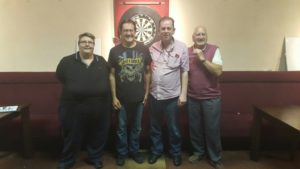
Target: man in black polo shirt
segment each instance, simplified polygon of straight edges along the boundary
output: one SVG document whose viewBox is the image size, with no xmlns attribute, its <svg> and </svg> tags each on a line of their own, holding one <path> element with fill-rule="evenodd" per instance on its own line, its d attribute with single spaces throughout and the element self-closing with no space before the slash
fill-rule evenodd
<svg viewBox="0 0 300 169">
<path fill-rule="evenodd" d="M 59 169 L 69 169 L 75 164 L 76 155 L 80 150 L 83 141 L 87 142 L 87 149 L 89 162 L 94 165 L 96 169 L 102 168 L 102 164 L 101 157 L 103 153 L 104 146 L 106 142 L 110 124 L 110 107 L 111 103 L 109 79 L 109 69 L 107 63 L 102 56 L 94 55 L 93 53 L 95 42 L 95 36 L 90 33 L 84 33 L 79 35 L 79 39 L 78 44 L 79 48 L 79 52 L 63 58 L 58 65 L 56 72 L 57 77 L 63 86 L 60 102 L 59 113 L 63 133 L 64 145 L 61 158 L 59 162 Z"/>
</svg>

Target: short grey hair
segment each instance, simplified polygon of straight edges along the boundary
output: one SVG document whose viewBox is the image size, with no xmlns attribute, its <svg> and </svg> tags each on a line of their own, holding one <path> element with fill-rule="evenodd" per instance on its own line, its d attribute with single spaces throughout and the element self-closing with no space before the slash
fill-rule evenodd
<svg viewBox="0 0 300 169">
<path fill-rule="evenodd" d="M 95 40 L 95 35 L 91 34 L 93 33 L 86 32 L 81 34 L 80 34 L 78 38 L 78 44 L 79 42 L 80 41 L 82 37 L 88 37 L 92 39 L 94 42 Z"/>
</svg>

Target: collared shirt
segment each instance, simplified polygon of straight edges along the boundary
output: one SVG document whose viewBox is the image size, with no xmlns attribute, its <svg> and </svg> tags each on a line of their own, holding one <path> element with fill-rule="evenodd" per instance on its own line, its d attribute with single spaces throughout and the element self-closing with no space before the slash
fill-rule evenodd
<svg viewBox="0 0 300 169">
<path fill-rule="evenodd" d="M 150 92 L 153 97 L 158 100 L 164 100 L 174 98 L 180 96 L 181 86 L 181 72 L 189 71 L 189 63 L 188 50 L 185 43 L 175 40 L 166 48 L 162 48 L 162 42 L 160 41 L 156 42 L 149 48 L 152 59 L 152 80 L 150 88 Z"/>
<path fill-rule="evenodd" d="M 109 76 L 109 68 L 106 61 L 102 56 L 94 55 L 94 59 L 89 66 L 83 63 L 80 58 L 78 51 L 77 53 L 64 57 L 59 63 L 56 70 L 56 75 L 60 82 L 62 83 L 63 87 L 61 98 L 61 101 L 79 101 L 91 99 L 91 98 L 96 99 L 100 99 L 107 98 L 110 94 L 110 88 L 108 74 Z"/>
<path fill-rule="evenodd" d="M 214 56 L 212 60 L 212 63 L 220 65 L 223 65 L 223 63 L 221 55 L 219 48 L 217 48 L 215 52 Z"/>
</svg>

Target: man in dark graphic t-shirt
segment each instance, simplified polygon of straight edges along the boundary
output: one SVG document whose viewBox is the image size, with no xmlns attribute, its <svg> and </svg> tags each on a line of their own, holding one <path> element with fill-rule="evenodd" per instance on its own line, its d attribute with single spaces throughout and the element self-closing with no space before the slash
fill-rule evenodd
<svg viewBox="0 0 300 169">
<path fill-rule="evenodd" d="M 108 61 L 111 67 L 110 70 L 110 82 L 114 108 L 117 112 L 118 121 L 117 136 L 117 158 L 116 162 L 118 166 L 123 166 L 128 155 L 135 161 L 138 163 L 143 163 L 144 159 L 139 152 L 139 140 L 141 129 L 141 122 L 144 106 L 146 104 L 149 91 L 150 77 L 150 65 L 151 59 L 149 51 L 145 46 L 135 41 L 136 25 L 132 20 L 127 20 L 120 23 L 121 43 L 110 50 L 109 58 Z M 131 120 L 131 129 L 129 134 L 127 134 L 127 125 L 129 120 Z"/>
</svg>

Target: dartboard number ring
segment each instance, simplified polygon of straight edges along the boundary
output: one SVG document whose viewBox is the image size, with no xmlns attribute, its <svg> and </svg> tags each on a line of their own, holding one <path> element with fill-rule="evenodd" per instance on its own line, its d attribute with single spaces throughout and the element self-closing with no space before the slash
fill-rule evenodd
<svg viewBox="0 0 300 169">
<path fill-rule="evenodd" d="M 132 15 L 131 19 L 136 22 L 136 40 L 145 44 L 146 45 L 147 45 L 153 41 L 155 37 L 156 33 L 156 25 L 154 20 L 149 16 L 145 14 L 137 14 L 133 16 Z"/>
</svg>

